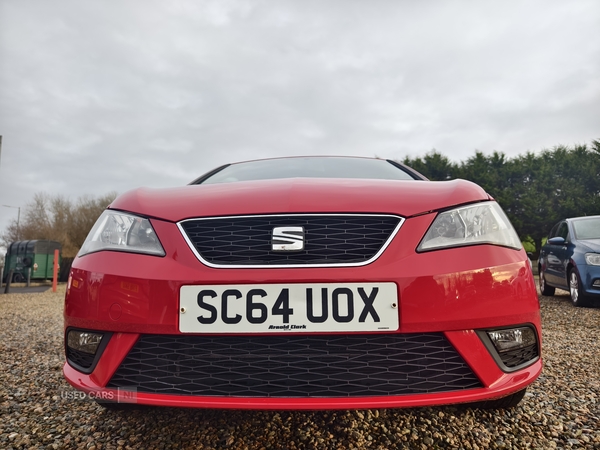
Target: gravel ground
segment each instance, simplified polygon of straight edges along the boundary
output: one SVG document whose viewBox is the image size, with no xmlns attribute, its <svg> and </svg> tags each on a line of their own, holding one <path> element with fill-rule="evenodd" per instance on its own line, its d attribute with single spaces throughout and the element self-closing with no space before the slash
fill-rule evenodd
<svg viewBox="0 0 600 450">
<path fill-rule="evenodd" d="M 62 303 L 65 289 L 62 285 L 57 293 L 15 294 L 0 295 L 0 448 L 67 449 L 76 448 L 99 449 L 159 449 L 178 448 L 217 449 L 327 449 L 454 448 L 473 449 L 496 448 L 577 448 L 600 449 L 600 309 L 576 309 L 570 305 L 567 294 L 541 298 L 543 322 L 543 354 L 545 365 L 543 374 L 529 389 L 526 398 L 513 410 L 493 412 L 463 407 L 317 412 L 270 412 L 166 409 L 154 408 L 137 411 L 107 411 L 87 399 L 74 398 L 75 391 L 62 378 Z"/>
</svg>

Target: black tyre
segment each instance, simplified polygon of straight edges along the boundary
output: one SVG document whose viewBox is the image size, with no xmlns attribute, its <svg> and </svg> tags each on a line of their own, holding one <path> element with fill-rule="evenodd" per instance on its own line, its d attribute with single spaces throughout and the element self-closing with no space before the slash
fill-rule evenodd
<svg viewBox="0 0 600 450">
<path fill-rule="evenodd" d="M 577 307 L 589 306 L 589 301 L 586 297 L 583 291 L 580 277 L 578 272 L 576 268 L 572 268 L 569 272 L 569 290 L 572 304 Z"/>
<path fill-rule="evenodd" d="M 545 279 L 544 273 L 543 272 L 540 267 L 539 272 L 539 281 L 540 291 L 542 295 L 547 296 L 553 296 L 555 293 L 555 288 L 547 285 Z"/>
<path fill-rule="evenodd" d="M 96 400 L 96 403 L 102 407 L 107 410 L 114 411 L 129 410 L 127 411 L 133 410 L 137 410 L 144 409 L 145 405 L 143 405 L 132 403 L 122 403 L 114 402 L 100 401 Z"/>
<path fill-rule="evenodd" d="M 25 280 L 24 276 L 20 273 L 15 273 L 13 277 L 13 281 L 16 283 L 20 283 L 25 281 Z"/>
<path fill-rule="evenodd" d="M 509 409 L 514 407 L 518 405 L 524 397 L 526 392 L 526 388 L 515 393 L 505 397 L 499 399 L 493 400 L 484 401 L 472 404 L 472 407 L 483 409 Z"/>
</svg>

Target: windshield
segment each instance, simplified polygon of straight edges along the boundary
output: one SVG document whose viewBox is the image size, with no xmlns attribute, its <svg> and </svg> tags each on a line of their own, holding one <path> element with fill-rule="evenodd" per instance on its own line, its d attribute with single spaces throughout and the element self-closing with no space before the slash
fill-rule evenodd
<svg viewBox="0 0 600 450">
<path fill-rule="evenodd" d="M 580 240 L 593 239 L 600 239 L 600 216 L 596 217 L 593 217 L 581 219 L 573 221 L 573 226 L 575 233 L 576 238 Z"/>
<path fill-rule="evenodd" d="M 341 157 L 298 157 L 261 160 L 232 164 L 196 180 L 191 184 L 210 184 L 270 179 L 293 178 L 349 178 L 399 180 L 411 180 L 420 179 L 417 174 L 413 175 L 388 160 L 363 158 Z"/>
</svg>

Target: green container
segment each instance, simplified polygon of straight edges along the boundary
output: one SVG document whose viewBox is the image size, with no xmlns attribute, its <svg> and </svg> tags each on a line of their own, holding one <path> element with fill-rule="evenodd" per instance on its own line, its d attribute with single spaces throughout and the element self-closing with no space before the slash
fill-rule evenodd
<svg viewBox="0 0 600 450">
<path fill-rule="evenodd" d="M 13 282 L 22 282 L 27 280 L 29 270 L 31 270 L 31 280 L 39 280 L 52 279 L 53 275 L 53 269 L 54 251 L 59 249 L 59 265 L 61 260 L 60 253 L 62 247 L 60 243 L 56 241 L 44 240 L 27 240 L 25 241 L 17 241 L 10 244 L 6 253 L 4 269 L 2 276 L 2 281 L 6 282 L 10 270 L 13 270 Z"/>
</svg>

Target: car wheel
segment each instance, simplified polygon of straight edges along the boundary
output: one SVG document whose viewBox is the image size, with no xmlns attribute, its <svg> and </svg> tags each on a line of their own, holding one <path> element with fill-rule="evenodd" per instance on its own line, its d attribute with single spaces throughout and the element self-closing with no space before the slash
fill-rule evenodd
<svg viewBox="0 0 600 450">
<path fill-rule="evenodd" d="M 102 401 L 96 400 L 96 403 L 103 408 L 110 411 L 127 411 L 144 409 L 144 405 L 137 404 L 133 403 L 122 403 L 116 402 Z"/>
<path fill-rule="evenodd" d="M 547 285 L 545 279 L 544 273 L 543 273 L 540 268 L 539 273 L 539 283 L 541 294 L 545 296 L 553 296 L 555 293 L 555 288 Z"/>
<path fill-rule="evenodd" d="M 584 295 L 579 275 L 576 269 L 572 268 L 569 273 L 569 289 L 571 300 L 573 305 L 579 307 L 587 306 L 588 302 Z"/>
<path fill-rule="evenodd" d="M 515 393 L 505 397 L 498 399 L 485 401 L 474 403 L 470 406 L 477 408 L 484 409 L 509 409 L 514 407 L 518 405 L 524 397 L 527 389 L 526 388 Z"/>
<path fill-rule="evenodd" d="M 17 283 L 20 283 L 25 281 L 25 279 L 21 273 L 15 273 L 13 277 L 13 281 Z"/>
</svg>

